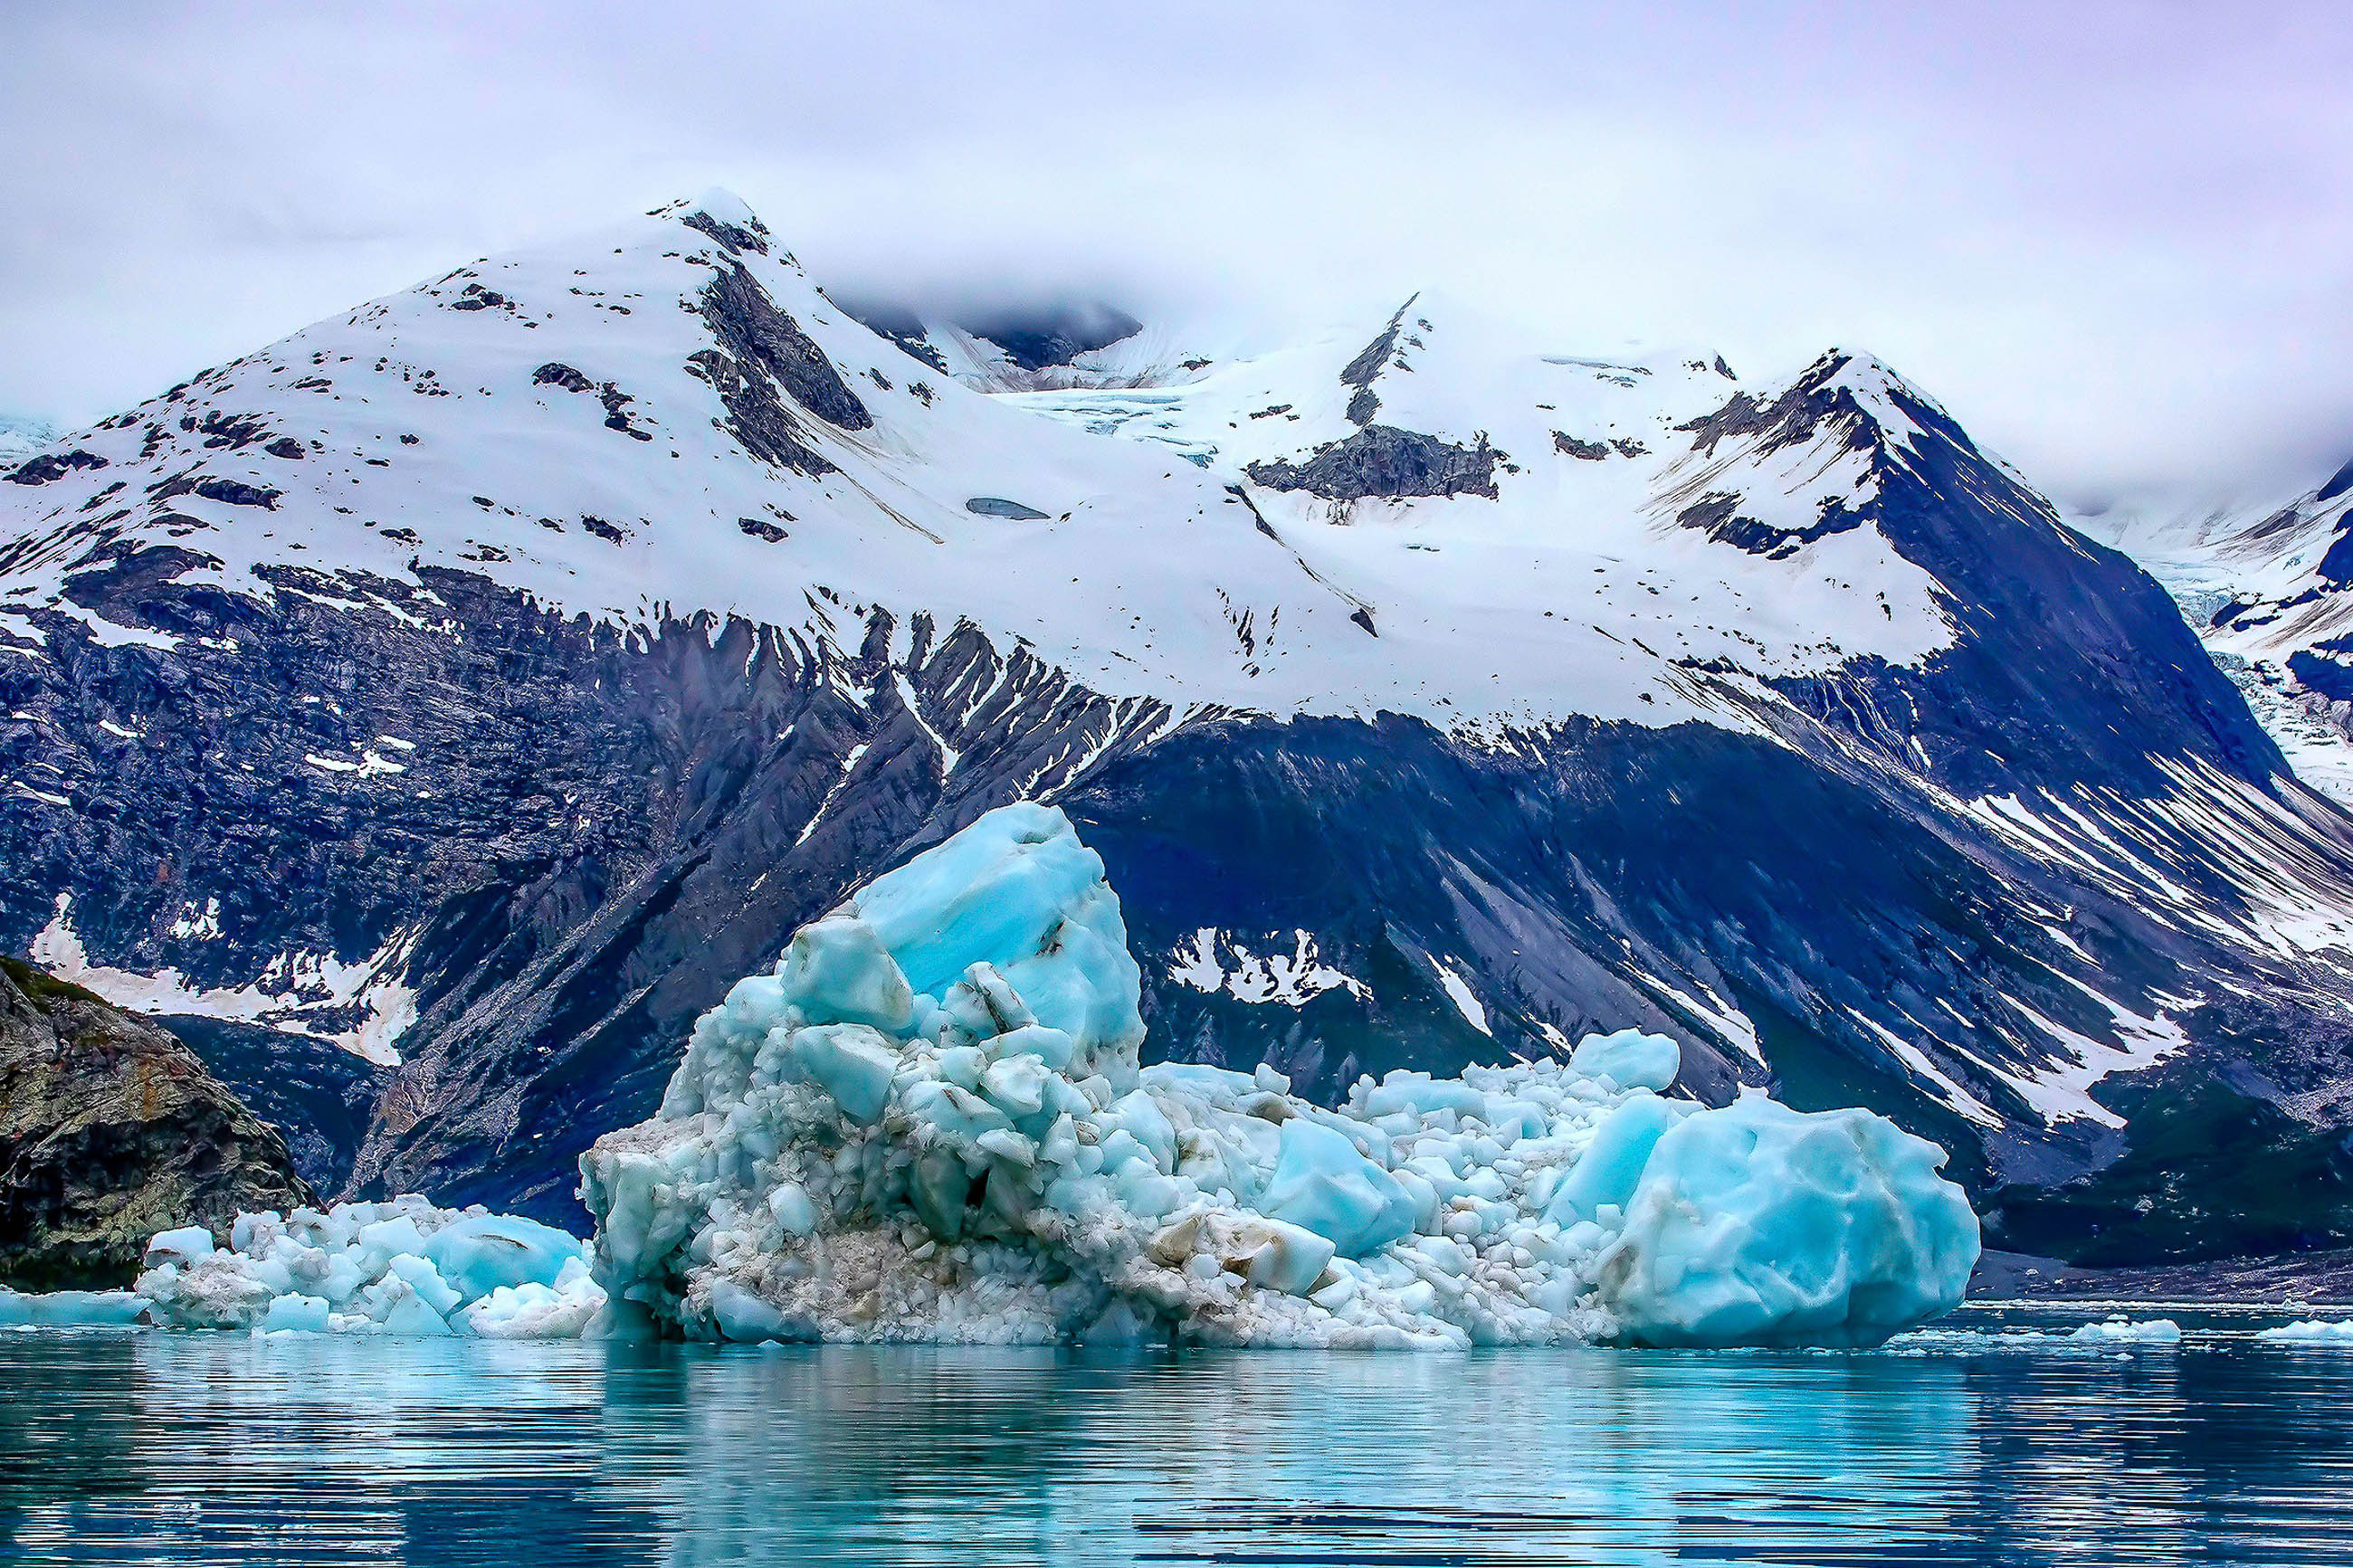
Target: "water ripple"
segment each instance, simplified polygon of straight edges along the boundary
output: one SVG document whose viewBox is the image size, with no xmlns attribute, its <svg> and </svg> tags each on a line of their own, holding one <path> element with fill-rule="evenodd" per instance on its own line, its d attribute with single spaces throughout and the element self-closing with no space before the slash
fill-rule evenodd
<svg viewBox="0 0 2353 1568">
<path fill-rule="evenodd" d="M 1982 1347 L 1920 1356 L 1562 1353 L 1345 1357 L 1273 1353 L 1099 1359 L 1043 1351 L 712 1350 L 142 1334 L 0 1333 L 0 1560 L 28 1563 L 1150 1563 L 1447 1565 L 1557 1563 L 2112 1564 L 2343 1563 L 2353 1557 L 2353 1352 L 2298 1352 L 2202 1331 L 2179 1349 L 2036 1356 Z"/>
</svg>

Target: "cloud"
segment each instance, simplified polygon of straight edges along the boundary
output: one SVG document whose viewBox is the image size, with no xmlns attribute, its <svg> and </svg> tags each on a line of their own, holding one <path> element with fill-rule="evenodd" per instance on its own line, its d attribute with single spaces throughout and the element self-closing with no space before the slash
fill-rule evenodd
<svg viewBox="0 0 2353 1568">
<path fill-rule="evenodd" d="M 835 290 L 965 306 L 1077 296 L 1267 336 L 1345 317 L 1379 318 L 1416 287 L 1477 300 L 1554 349 L 1660 339 L 1719 348 L 1745 368 L 1788 371 L 1834 342 L 1877 351 L 2047 487 L 2075 499 L 2312 484 L 2353 451 L 2352 25 L 2340 5 L 1633 5 L 1329 4 L 709 5 L 683 23 L 656 8 L 585 0 L 533 5 L 12 7 L 0 20 L 15 84 L 0 103 L 11 219 L 0 228 L 0 405 L 84 421 L 337 310 L 491 250 L 588 228 L 716 182 L 738 188 Z"/>
</svg>

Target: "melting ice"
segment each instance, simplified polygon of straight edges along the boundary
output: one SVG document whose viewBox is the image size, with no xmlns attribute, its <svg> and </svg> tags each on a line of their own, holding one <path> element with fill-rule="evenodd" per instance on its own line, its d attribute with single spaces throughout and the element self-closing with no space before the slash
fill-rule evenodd
<svg viewBox="0 0 2353 1568">
<path fill-rule="evenodd" d="M 582 1194 L 597 1224 L 592 1248 L 543 1225 L 412 1199 L 238 1217 L 226 1250 L 196 1227 L 157 1237 L 136 1289 L 156 1321 L 198 1328 L 503 1336 L 670 1333 L 697 1339 L 961 1342 L 1159 1342 L 1383 1349 L 1603 1340 L 1670 1345 L 1871 1344 L 1957 1303 L 1978 1251 L 1978 1224 L 1936 1147 L 1860 1109 L 1806 1115 L 1753 1092 L 1719 1110 L 1664 1097 L 1680 1063 L 1673 1041 L 1632 1030 L 1587 1038 L 1567 1060 L 1362 1079 L 1336 1109 L 1294 1097 L 1280 1073 L 1140 1063 L 1140 978 L 1103 867 L 1058 809 L 1025 803 L 997 809 L 797 931 L 774 973 L 746 978 L 697 1024 L 657 1116 L 602 1138 L 582 1160 Z"/>
</svg>

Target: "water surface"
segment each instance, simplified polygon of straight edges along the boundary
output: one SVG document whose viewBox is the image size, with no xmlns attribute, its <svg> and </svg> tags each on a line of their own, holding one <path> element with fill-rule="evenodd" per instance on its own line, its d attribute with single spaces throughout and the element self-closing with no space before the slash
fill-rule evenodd
<svg viewBox="0 0 2353 1568">
<path fill-rule="evenodd" d="M 2353 1353 L 2258 1345 L 2227 1318 L 2179 1347 L 2102 1354 L 1963 1345 L 1927 1354 L 1669 1354 L 1591 1351 L 1372 1357 L 1259 1352 L 1098 1357 L 1048 1352 L 628 1347 L 57 1331 L 0 1333 L 0 1560 L 33 1563 L 1043 1563 L 1420 1564 L 1709 1563 L 1799 1564 L 2316 1563 L 2353 1561 Z"/>
</svg>

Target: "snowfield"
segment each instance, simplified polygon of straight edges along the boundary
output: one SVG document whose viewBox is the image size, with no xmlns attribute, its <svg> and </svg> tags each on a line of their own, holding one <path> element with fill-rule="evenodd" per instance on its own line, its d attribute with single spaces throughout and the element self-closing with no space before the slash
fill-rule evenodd
<svg viewBox="0 0 2353 1568">
<path fill-rule="evenodd" d="M 1932 584 L 1866 521 L 1874 455 L 1902 464 L 1910 424 L 1890 400 L 1894 374 L 1864 356 L 1839 356 L 1822 384 L 1878 420 L 1831 422 L 1792 446 L 1736 435 L 1700 455 L 1677 432 L 1720 409 L 1740 384 L 1700 360 L 1616 364 L 1526 353 L 1479 322 L 1408 307 L 1391 353 L 1370 374 L 1381 421 L 1495 453 L 1493 492 L 1347 500 L 1237 489 L 1251 465 L 1300 459 L 1354 433 L 1342 373 L 1367 346 L 1336 336 L 1159 388 L 984 395 L 905 354 L 829 301 L 735 198 L 717 192 L 588 242 L 477 264 L 309 329 L 74 438 L 57 478 L 16 492 L 2 630 L 30 652 L 42 641 L 23 611 L 71 606 L 63 579 L 85 554 L 89 527 L 189 552 L 181 582 L 371 602 L 368 576 L 412 580 L 418 563 L 475 571 L 559 611 L 638 629 L 699 610 L 781 627 L 810 646 L 855 644 L 870 607 L 979 626 L 1109 696 L 1149 699 L 1167 713 L 1412 714 L 1466 735 L 1544 726 L 1571 716 L 1755 729 L 1749 678 L 1829 670 L 1866 656 L 1914 664 L 1950 641 Z M 829 418 L 726 402 L 741 374 L 711 359 L 713 330 L 739 353 L 807 374 Z M 1802 532 L 1834 504 L 1848 525 L 1765 559 L 1678 519 L 1696 504 Z M 1149 399 L 1158 436 L 1133 442 L 1092 437 L 1130 400 Z M 746 463 L 737 433 L 765 422 L 762 463 Z M 267 579 L 290 562 L 322 575 L 311 586 Z M 166 519 L 138 516 L 133 503 L 169 493 Z M 1609 443 L 1598 461 L 1570 455 L 1563 441 Z M 242 417 L 181 416 L 195 398 Z M 95 622 L 102 637 L 159 634 Z"/>
</svg>

